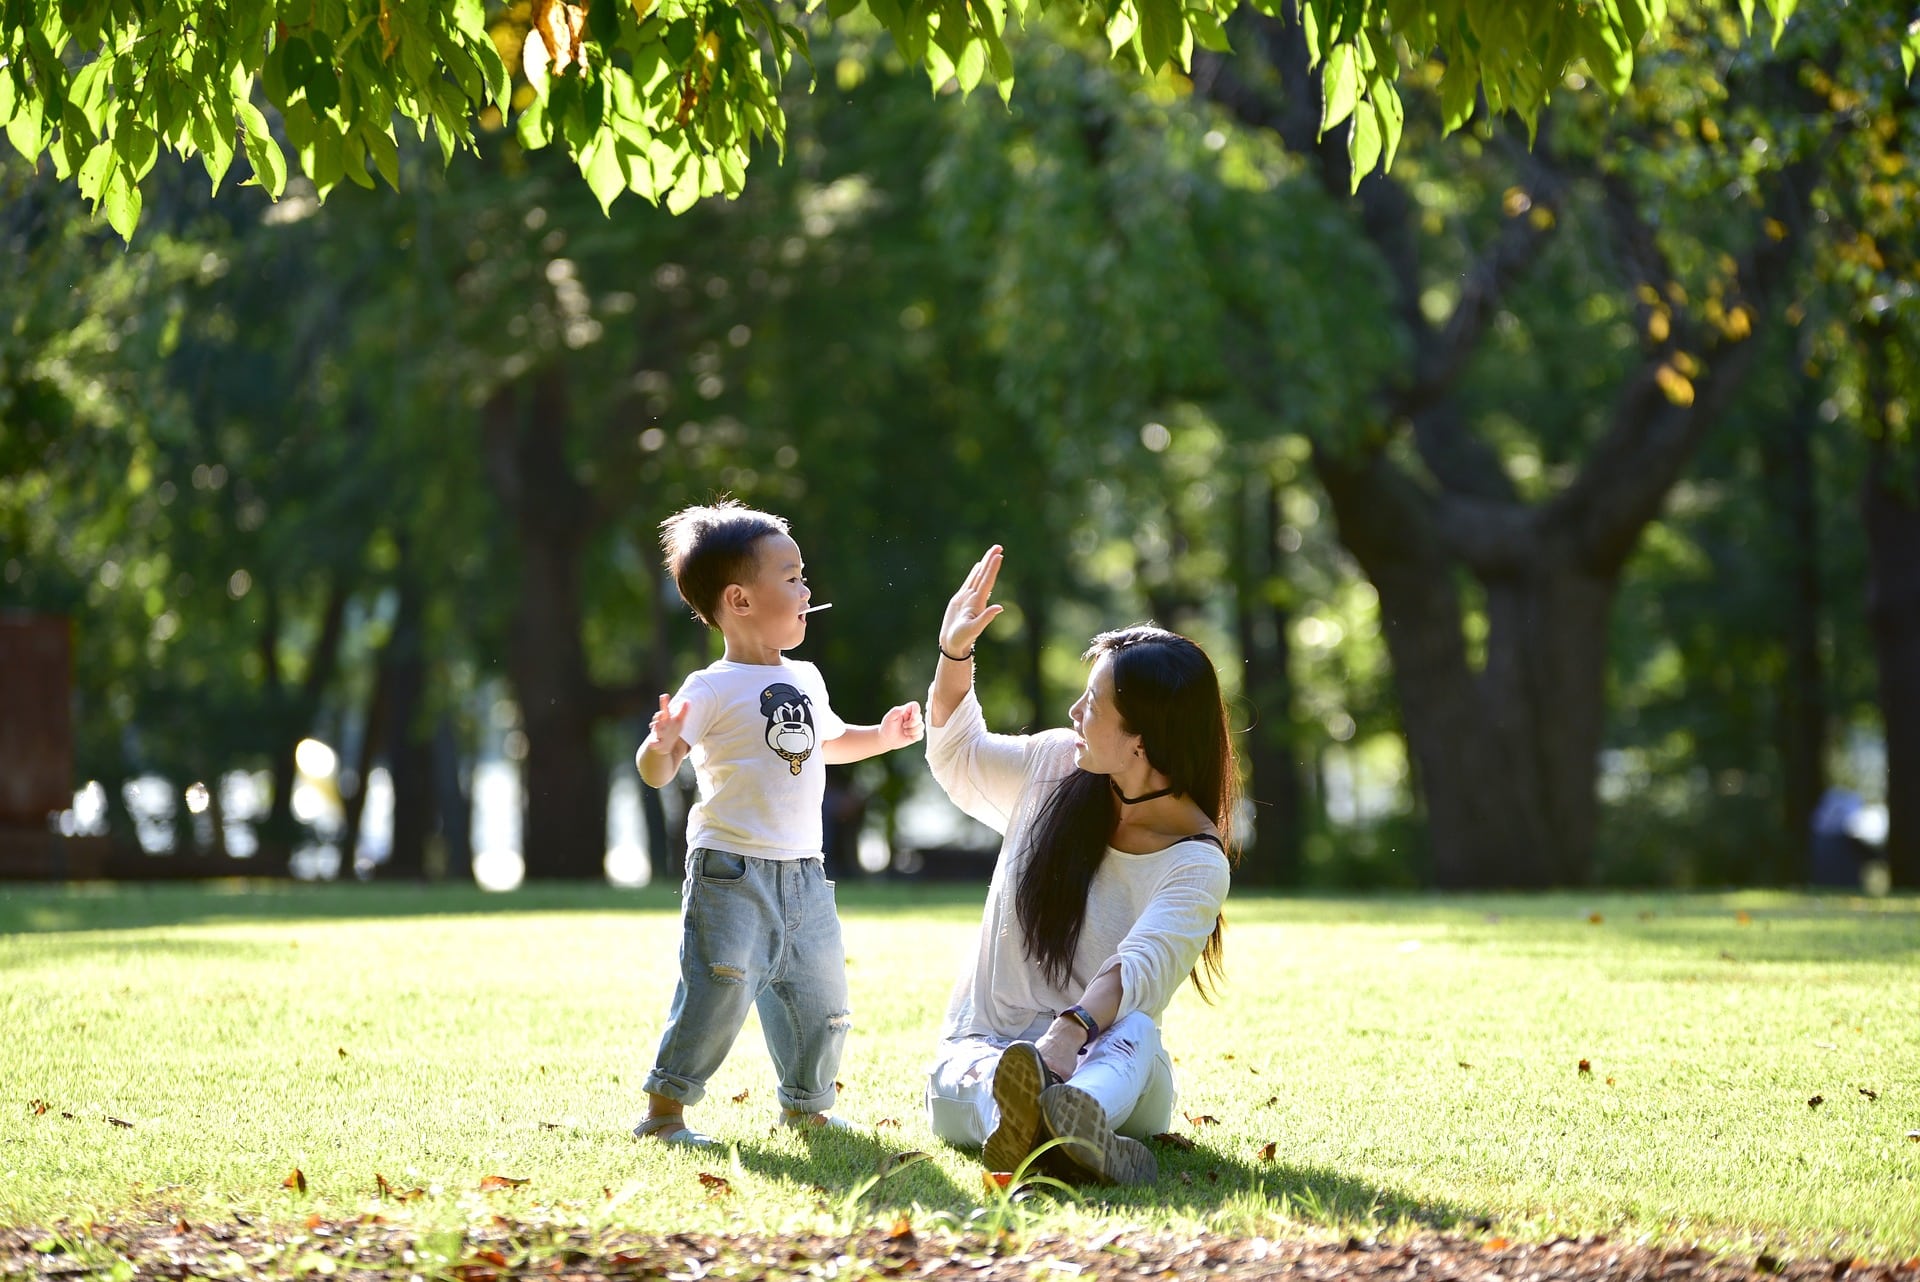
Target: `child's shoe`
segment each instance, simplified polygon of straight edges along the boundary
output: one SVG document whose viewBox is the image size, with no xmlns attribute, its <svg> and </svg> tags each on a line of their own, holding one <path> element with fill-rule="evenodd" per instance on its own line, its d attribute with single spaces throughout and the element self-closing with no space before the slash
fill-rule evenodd
<svg viewBox="0 0 1920 1282">
<path fill-rule="evenodd" d="M 779 1125 L 787 1128 L 814 1131 L 818 1130 L 857 1131 L 861 1129 L 857 1124 L 838 1116 L 828 1114 L 800 1112 L 782 1109 Z"/>
<path fill-rule="evenodd" d="M 695 1148 L 705 1148 L 717 1146 L 718 1140 L 696 1131 L 687 1125 L 682 1115 L 671 1114 L 663 1116 L 646 1118 L 634 1128 L 632 1133 L 636 1139 L 655 1138 L 657 1142 L 671 1146 Z"/>
</svg>

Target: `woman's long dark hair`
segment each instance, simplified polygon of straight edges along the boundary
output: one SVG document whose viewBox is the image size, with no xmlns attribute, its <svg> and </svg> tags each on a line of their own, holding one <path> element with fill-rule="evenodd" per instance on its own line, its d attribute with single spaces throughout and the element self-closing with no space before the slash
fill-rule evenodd
<svg viewBox="0 0 1920 1282">
<path fill-rule="evenodd" d="M 1237 770 L 1216 672 L 1204 651 L 1187 637 L 1147 624 L 1096 635 L 1082 661 L 1109 657 L 1115 703 L 1128 731 L 1139 736 L 1149 764 L 1167 776 L 1173 793 L 1190 796 L 1216 825 L 1230 862 L 1237 858 L 1231 844 L 1231 816 L 1237 796 Z M 1071 969 L 1084 922 L 1090 886 L 1107 850 L 1119 816 L 1108 776 L 1077 769 L 1059 781 L 1042 804 L 1028 840 L 1030 854 L 1015 889 L 1015 904 L 1027 953 L 1050 982 L 1061 988 L 1083 981 Z M 1219 918 L 1191 978 L 1204 999 L 1211 1001 L 1209 983 L 1217 984 L 1223 975 L 1223 918 Z"/>
</svg>

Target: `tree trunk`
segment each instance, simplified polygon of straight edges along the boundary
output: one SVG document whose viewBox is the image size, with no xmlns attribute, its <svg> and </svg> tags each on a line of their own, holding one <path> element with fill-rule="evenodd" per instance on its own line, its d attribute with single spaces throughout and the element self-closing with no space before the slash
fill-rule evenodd
<svg viewBox="0 0 1920 1282">
<path fill-rule="evenodd" d="M 1788 581 L 1782 629 L 1787 671 L 1777 721 L 1777 739 L 1782 775 L 1782 834 L 1775 853 L 1757 870 L 1768 885 L 1804 881 L 1814 811 L 1827 787 L 1826 763 L 1828 711 L 1820 639 L 1823 611 L 1815 469 L 1811 446 L 1819 399 L 1818 384 L 1807 378 L 1800 401 L 1763 445 L 1765 470 L 1775 509 L 1785 517 Z"/>
<path fill-rule="evenodd" d="M 435 807 L 442 844 L 443 856 L 438 872 L 441 877 L 470 878 L 473 855 L 471 832 L 472 798 L 461 777 L 462 751 L 451 717 L 443 712 L 437 721 L 432 750 Z"/>
<path fill-rule="evenodd" d="M 1280 518 L 1277 488 L 1269 475 L 1251 467 L 1245 477 L 1237 527 L 1240 550 L 1236 580 L 1236 629 L 1244 667 L 1243 688 L 1248 711 L 1245 755 L 1254 829 L 1251 845 L 1241 836 L 1242 860 L 1239 877 L 1254 886 L 1294 886 L 1300 883 L 1304 797 L 1290 664 L 1288 591 L 1279 546 Z"/>
<path fill-rule="evenodd" d="M 1871 465 L 1862 500 L 1869 555 L 1868 615 L 1878 664 L 1880 701 L 1886 749 L 1886 797 L 1889 821 L 1885 850 L 1892 886 L 1905 890 L 1920 889 L 1920 465 L 1912 445 L 1897 447 L 1883 434 L 1875 439 Z"/>
<path fill-rule="evenodd" d="M 402 540 L 398 607 L 392 636 L 383 658 L 390 700 L 386 725 L 386 755 L 394 800 L 392 849 L 385 871 L 388 878 L 424 880 L 427 874 L 426 851 L 434 820 L 433 747 L 428 729 L 421 724 L 426 671 L 422 617 L 423 595 L 408 566 L 407 548 Z"/>
<path fill-rule="evenodd" d="M 518 589 L 512 617 L 509 668 L 529 746 L 524 766 L 526 805 L 522 845 L 529 880 L 604 879 L 606 779 L 592 741 L 595 712 L 583 643 L 580 562 L 592 522 L 590 495 L 573 474 L 565 453 L 569 408 L 562 370 L 550 366 L 524 381 L 501 388 L 486 405 L 485 428 L 488 473 L 516 527 L 519 558 Z"/>
</svg>

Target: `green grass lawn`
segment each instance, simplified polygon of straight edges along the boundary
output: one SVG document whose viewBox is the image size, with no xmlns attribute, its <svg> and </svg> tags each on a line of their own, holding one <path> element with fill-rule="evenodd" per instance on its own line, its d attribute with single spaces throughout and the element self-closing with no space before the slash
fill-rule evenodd
<svg viewBox="0 0 1920 1282">
<path fill-rule="evenodd" d="M 0 889 L 0 1221 L 352 1217 L 375 1203 L 378 1177 L 420 1199 L 379 1203 L 380 1213 L 454 1225 L 499 1213 L 663 1231 L 694 1227 L 800 1232 L 906 1214 L 924 1225 L 1013 1212 L 984 1186 L 977 1161 L 932 1139 L 922 1118 L 922 1074 L 958 960 L 970 950 L 979 888 L 842 887 L 856 1025 L 844 1066 L 841 1111 L 874 1127 L 868 1136 L 774 1134 L 771 1072 L 753 1022 L 692 1118 L 736 1148 L 689 1155 L 628 1138 L 672 988 L 678 924 L 673 892 L 531 890 L 500 898 L 466 890 L 283 886 L 279 888 Z M 1185 991 L 1166 1018 L 1192 1151 L 1163 1145 L 1161 1179 L 1147 1187 L 1016 1209 L 1029 1227 L 1204 1227 L 1239 1234 L 1447 1227 L 1519 1238 L 1590 1232 L 1776 1251 L 1905 1259 L 1920 1247 L 1920 901 L 1767 896 L 1593 896 L 1307 900 L 1236 896 L 1229 910 L 1229 986 L 1215 1007 Z M 488 1175 L 528 1181 L 507 1191 L 481 1191 Z"/>
</svg>

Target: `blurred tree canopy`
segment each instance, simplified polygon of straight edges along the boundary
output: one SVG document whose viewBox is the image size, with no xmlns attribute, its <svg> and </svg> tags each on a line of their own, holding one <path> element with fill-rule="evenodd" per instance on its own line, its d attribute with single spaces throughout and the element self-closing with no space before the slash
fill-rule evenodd
<svg viewBox="0 0 1920 1282">
<path fill-rule="evenodd" d="M 400 184 L 400 121 L 449 158 L 476 145 L 476 128 L 512 117 L 524 146 L 560 146 L 605 207 L 626 190 L 681 212 L 706 194 L 739 195 L 754 146 L 788 143 L 782 84 L 812 58 L 810 29 L 855 17 L 887 32 L 906 62 L 969 93 L 984 81 L 1010 98 L 1015 66 L 1007 38 L 1028 24 L 1103 41 L 1117 60 L 1150 73 L 1229 47 L 1224 28 L 1239 0 L 1115 0 L 1111 2 L 830 0 L 823 6 L 671 0 L 519 0 L 508 6 L 480 0 L 233 0 L 213 8 L 187 0 L 7 0 L 0 40 L 0 124 L 24 157 L 44 154 L 126 238 L 140 221 L 144 182 L 164 152 L 200 156 L 216 191 L 239 150 L 245 152 L 257 182 L 278 198 L 291 171 L 305 174 L 322 200 L 339 182 Z M 1666 19 L 1667 0 L 1479 4 L 1450 0 L 1296 0 L 1294 11 L 1313 65 L 1324 68 L 1319 131 L 1342 126 L 1356 176 L 1391 164 L 1406 116 L 1398 86 L 1406 58 L 1442 57 L 1441 107 L 1449 130 L 1468 119 L 1478 98 L 1533 125 L 1576 61 L 1617 96 L 1631 80 L 1637 44 Z M 1789 19 L 1794 0 L 1769 0 L 1776 29 Z M 1280 0 L 1255 0 L 1261 13 L 1280 13 Z"/>
<path fill-rule="evenodd" d="M 711 652 L 659 572 L 654 526 L 679 505 L 723 490 L 790 516 L 822 601 L 810 643 L 844 716 L 861 721 L 923 688 L 929 632 L 958 572 L 991 540 L 1008 545 L 1007 615 L 984 646 L 980 690 L 997 725 L 1055 725 L 1083 675 L 1073 659 L 1091 632 L 1145 614 L 1202 638 L 1221 665 L 1244 738 L 1253 823 L 1242 880 L 1289 885 L 1792 881 L 1803 875 L 1809 810 L 1834 781 L 1886 798 L 1896 881 L 1920 882 L 1912 801 L 1920 592 L 1916 571 L 1914 98 L 1895 14 L 1855 6 L 1797 16 L 1776 43 L 1737 13 L 1675 8 L 1640 44 L 1616 105 L 1582 89 L 1606 67 L 1576 59 L 1531 123 L 1448 102 L 1450 62 L 1410 58 L 1395 83 L 1411 108 L 1390 175 L 1323 127 L 1334 69 L 1313 27 L 1244 10 L 1224 27 L 1235 54 L 1195 54 L 1190 77 L 1132 69 L 1104 33 L 1065 25 L 1005 38 L 1021 87 L 1006 110 L 927 90 L 927 55 L 863 12 L 811 18 L 810 54 L 832 91 L 783 97 L 786 157 L 729 201 L 697 201 L 677 218 L 632 201 L 606 212 L 573 153 L 498 121 L 478 123 L 480 156 L 398 147 L 399 186 L 335 193 L 294 175 L 276 202 L 156 166 L 130 251 L 51 165 L 8 160 L 0 229 L 20 270 L 0 286 L 0 555 L 8 599 L 76 617 L 82 769 L 119 809 L 127 781 L 152 773 L 182 784 L 244 769 L 267 778 L 269 859 L 302 841 L 292 746 L 311 734 L 348 750 L 341 801 L 353 825 L 376 762 L 394 781 L 394 871 L 421 872 L 432 841 L 461 863 L 474 761 L 504 755 L 522 777 L 531 875 L 599 876 L 610 778 L 626 772 L 653 698 Z M 924 772 L 914 754 L 889 754 L 853 778 L 889 826 Z M 670 849 L 674 799 L 644 792 L 656 856 Z M 1861 736 L 1887 744 L 1884 781 L 1848 750 Z"/>
</svg>

